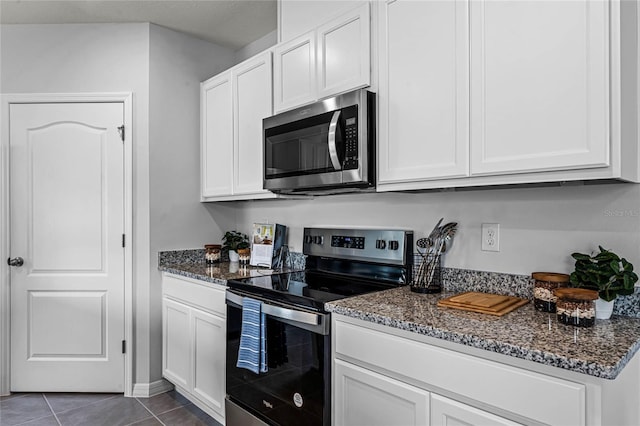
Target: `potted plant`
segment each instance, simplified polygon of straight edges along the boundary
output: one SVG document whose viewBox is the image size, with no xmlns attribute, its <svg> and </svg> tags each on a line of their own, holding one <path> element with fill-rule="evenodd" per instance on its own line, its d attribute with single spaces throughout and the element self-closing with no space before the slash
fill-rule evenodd
<svg viewBox="0 0 640 426">
<path fill-rule="evenodd" d="M 238 254 L 238 250 L 242 249 L 246 249 L 250 248 L 249 239 L 247 235 L 237 231 L 227 231 L 224 235 L 222 239 L 223 244 L 222 251 L 228 253 L 229 259 L 232 262 L 238 262 L 239 258 Z"/>
<path fill-rule="evenodd" d="M 575 252 L 571 255 L 575 260 L 575 270 L 570 276 L 571 286 L 595 290 L 598 292 L 599 298 L 596 302 L 596 318 L 607 319 L 611 316 L 614 302 L 618 295 L 631 295 L 634 291 L 634 285 L 638 280 L 638 276 L 633 270 L 633 265 L 625 259 L 599 245 L 600 253 L 589 255 Z"/>
</svg>

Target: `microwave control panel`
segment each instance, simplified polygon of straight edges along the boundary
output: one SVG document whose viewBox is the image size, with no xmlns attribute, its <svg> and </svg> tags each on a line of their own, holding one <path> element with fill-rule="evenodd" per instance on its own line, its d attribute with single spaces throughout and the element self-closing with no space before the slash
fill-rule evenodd
<svg viewBox="0 0 640 426">
<path fill-rule="evenodd" d="M 345 117 L 344 123 L 345 131 L 345 155 L 343 169 L 347 170 L 352 169 L 358 169 L 358 128 L 357 117 L 358 109 L 356 105 L 343 109 L 343 113 Z"/>
</svg>

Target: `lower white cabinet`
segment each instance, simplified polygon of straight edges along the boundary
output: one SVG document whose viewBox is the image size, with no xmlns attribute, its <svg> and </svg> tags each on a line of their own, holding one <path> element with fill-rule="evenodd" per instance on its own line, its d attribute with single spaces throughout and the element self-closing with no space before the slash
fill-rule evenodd
<svg viewBox="0 0 640 426">
<path fill-rule="evenodd" d="M 490 413 L 397 380 L 356 365 L 337 359 L 334 365 L 334 422 L 336 426 L 428 426 L 492 425 L 515 426 L 519 424 Z"/>
<path fill-rule="evenodd" d="M 431 406 L 430 425 L 435 426 L 486 425 L 492 425 L 515 426 L 519 424 L 487 412 L 436 394 L 431 394 Z"/>
<path fill-rule="evenodd" d="M 411 426 L 426 425 L 429 421 L 429 392 L 374 372 L 340 360 L 335 360 L 334 369 L 334 395 L 335 399 L 334 412 L 334 422 L 336 426 L 354 426 L 358 425 L 367 426 L 387 426 L 396 425 Z"/>
<path fill-rule="evenodd" d="M 585 420 L 587 398 L 586 389 L 591 385 L 515 367 L 437 346 L 420 340 L 420 335 L 332 313 L 333 355 L 333 416 L 335 425 L 489 425 L 550 424 L 583 426 L 594 423 Z M 602 413 L 595 406 L 593 420 Z M 590 377 L 585 375 L 586 382 L 590 382 Z M 439 339 L 427 338 L 436 343 Z"/>
<path fill-rule="evenodd" d="M 167 274 L 163 274 L 163 376 L 175 386 L 179 392 L 219 422 L 224 423 L 224 416 L 226 344 L 225 288 L 222 286 Z"/>
</svg>

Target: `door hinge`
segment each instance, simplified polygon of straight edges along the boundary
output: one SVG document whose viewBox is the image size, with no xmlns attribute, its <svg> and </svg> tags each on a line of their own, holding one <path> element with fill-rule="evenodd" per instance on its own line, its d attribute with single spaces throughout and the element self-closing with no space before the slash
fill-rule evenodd
<svg viewBox="0 0 640 426">
<path fill-rule="evenodd" d="M 125 140 L 125 126 L 123 125 L 117 128 L 122 141 L 124 142 Z"/>
<path fill-rule="evenodd" d="M 122 353 L 125 354 L 126 352 L 126 340 L 122 340 Z"/>
<path fill-rule="evenodd" d="M 122 247 L 124 248 L 126 245 L 126 238 L 125 234 L 122 234 Z"/>
</svg>

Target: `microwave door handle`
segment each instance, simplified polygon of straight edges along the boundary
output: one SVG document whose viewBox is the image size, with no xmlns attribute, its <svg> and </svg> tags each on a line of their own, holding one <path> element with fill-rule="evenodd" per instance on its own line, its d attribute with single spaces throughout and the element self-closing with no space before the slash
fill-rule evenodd
<svg viewBox="0 0 640 426">
<path fill-rule="evenodd" d="M 342 168 L 338 157 L 336 145 L 336 136 L 338 121 L 342 110 L 339 110 L 334 113 L 329 125 L 328 142 L 328 146 L 331 162 L 335 170 L 341 170 Z"/>
</svg>

